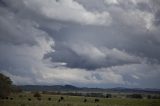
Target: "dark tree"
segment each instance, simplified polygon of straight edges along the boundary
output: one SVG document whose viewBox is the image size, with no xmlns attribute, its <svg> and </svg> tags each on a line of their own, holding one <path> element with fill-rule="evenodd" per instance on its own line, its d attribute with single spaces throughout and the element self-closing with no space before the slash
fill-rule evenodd
<svg viewBox="0 0 160 106">
<path fill-rule="evenodd" d="M 12 87 L 12 82 L 9 77 L 6 76 L 1 73 L 0 74 L 0 97 L 6 97 L 11 93 Z"/>
</svg>

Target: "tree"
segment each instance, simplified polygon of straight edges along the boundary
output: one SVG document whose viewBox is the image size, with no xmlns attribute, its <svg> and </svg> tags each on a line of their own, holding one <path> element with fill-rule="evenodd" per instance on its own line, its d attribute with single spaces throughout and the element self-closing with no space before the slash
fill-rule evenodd
<svg viewBox="0 0 160 106">
<path fill-rule="evenodd" d="M 12 82 L 9 77 L 6 76 L 1 73 L 0 74 L 0 97 L 7 97 L 11 92 L 12 86 Z"/>
</svg>

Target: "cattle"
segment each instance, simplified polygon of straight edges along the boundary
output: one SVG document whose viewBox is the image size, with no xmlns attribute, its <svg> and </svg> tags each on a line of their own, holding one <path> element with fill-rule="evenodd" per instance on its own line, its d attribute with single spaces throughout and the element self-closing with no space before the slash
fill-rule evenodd
<svg viewBox="0 0 160 106">
<path fill-rule="evenodd" d="M 64 97 L 60 97 L 58 100 L 58 102 L 64 101 Z"/>
<path fill-rule="evenodd" d="M 95 103 L 101 101 L 99 99 L 95 99 Z"/>
<path fill-rule="evenodd" d="M 87 102 L 87 98 L 86 100 L 85 98 L 83 102 Z"/>
<path fill-rule="evenodd" d="M 10 100 L 13 100 L 13 98 L 10 98 Z"/>
<path fill-rule="evenodd" d="M 64 100 L 64 97 L 60 97 L 60 100 Z"/>
<path fill-rule="evenodd" d="M 28 98 L 28 101 L 31 101 L 31 98 Z"/>
<path fill-rule="evenodd" d="M 61 102 L 60 98 L 58 101 L 59 102 Z"/>
<path fill-rule="evenodd" d="M 48 98 L 48 101 L 51 101 L 51 98 Z"/>
</svg>

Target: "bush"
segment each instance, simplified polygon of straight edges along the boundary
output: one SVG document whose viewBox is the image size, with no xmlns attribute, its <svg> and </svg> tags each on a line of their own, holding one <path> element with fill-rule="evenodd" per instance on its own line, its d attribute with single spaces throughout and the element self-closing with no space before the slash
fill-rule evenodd
<svg viewBox="0 0 160 106">
<path fill-rule="evenodd" d="M 38 98 L 41 97 L 40 93 L 39 92 L 35 92 L 33 96 Z"/>
<path fill-rule="evenodd" d="M 127 98 L 131 98 L 142 99 L 144 97 L 140 94 L 130 94 L 132 95 L 127 95 Z"/>
</svg>

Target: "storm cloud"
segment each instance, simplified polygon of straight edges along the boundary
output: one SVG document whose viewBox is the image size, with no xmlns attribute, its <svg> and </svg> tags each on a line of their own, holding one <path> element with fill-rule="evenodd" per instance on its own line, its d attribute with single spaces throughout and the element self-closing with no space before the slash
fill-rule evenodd
<svg viewBox="0 0 160 106">
<path fill-rule="evenodd" d="M 60 84 L 71 84 L 79 86 L 98 87 L 115 87 L 119 86 L 145 88 L 160 88 L 158 84 L 160 80 L 160 23 L 160 2 L 157 0 L 44 0 L 0 0 L 0 72 L 10 76 L 14 83 L 15 84 L 43 84 L 47 85 Z"/>
</svg>

